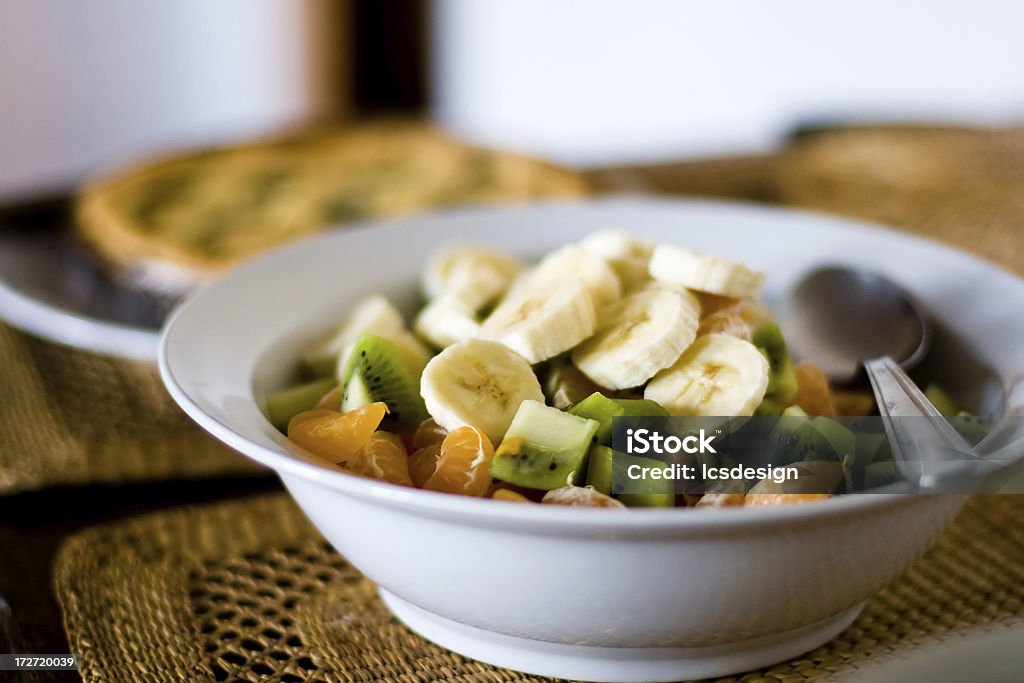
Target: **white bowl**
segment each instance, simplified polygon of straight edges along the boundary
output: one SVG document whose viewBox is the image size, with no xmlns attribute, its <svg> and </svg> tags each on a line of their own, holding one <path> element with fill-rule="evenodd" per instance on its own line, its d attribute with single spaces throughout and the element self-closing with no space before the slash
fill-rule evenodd
<svg viewBox="0 0 1024 683">
<path fill-rule="evenodd" d="M 161 373 L 171 393 L 188 414 L 220 440 L 275 470 L 311 520 L 341 553 L 378 585 L 385 602 L 402 621 L 431 640 L 470 657 L 530 673 L 596 681 L 664 681 L 729 674 L 773 663 L 808 651 L 849 626 L 871 594 L 903 572 L 940 534 L 963 505 L 963 496 L 855 495 L 803 506 L 757 509 L 619 511 L 506 504 L 403 488 L 352 476 L 303 458 L 265 418 L 260 408 L 266 393 L 284 386 L 304 345 L 332 326 L 357 298 L 379 290 L 410 309 L 417 297 L 415 284 L 426 254 L 441 244 L 458 241 L 485 242 L 512 253 L 533 257 L 598 229 L 617 228 L 735 258 L 765 270 L 775 291 L 817 263 L 841 261 L 883 272 L 913 291 L 941 324 L 960 333 L 982 361 L 1001 370 L 1001 382 L 1024 368 L 1024 282 L 986 263 L 937 244 L 858 223 L 806 213 L 708 202 L 619 199 L 571 204 L 550 204 L 423 216 L 372 229 L 332 233 L 284 248 L 240 267 L 205 289 L 178 311 L 165 329 L 160 352 Z"/>
</svg>

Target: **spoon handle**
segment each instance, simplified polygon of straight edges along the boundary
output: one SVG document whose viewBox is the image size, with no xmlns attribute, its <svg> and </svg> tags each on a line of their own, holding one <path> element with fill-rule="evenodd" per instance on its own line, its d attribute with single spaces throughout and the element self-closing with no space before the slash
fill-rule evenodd
<svg viewBox="0 0 1024 683">
<path fill-rule="evenodd" d="M 974 450 L 927 398 L 899 365 L 888 355 L 863 362 L 871 383 L 895 459 L 905 474 L 915 477 L 923 490 L 934 488 L 940 479 L 959 470 L 965 461 L 977 460 L 977 456 Z"/>
<path fill-rule="evenodd" d="M 881 415 L 885 417 L 900 416 L 917 416 L 942 417 L 941 414 L 898 364 L 888 355 L 863 362 L 864 366 L 870 380 Z"/>
</svg>

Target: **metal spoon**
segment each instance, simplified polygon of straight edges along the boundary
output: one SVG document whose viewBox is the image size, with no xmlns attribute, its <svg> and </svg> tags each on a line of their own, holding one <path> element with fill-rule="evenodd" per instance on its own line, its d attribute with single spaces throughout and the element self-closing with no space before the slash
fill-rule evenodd
<svg viewBox="0 0 1024 683">
<path fill-rule="evenodd" d="M 891 357 L 904 369 L 909 369 L 918 363 L 927 352 L 932 336 L 931 326 L 909 294 L 890 280 L 880 275 L 840 266 L 829 266 L 814 270 L 803 278 L 789 293 L 778 310 L 780 324 L 786 332 L 787 341 L 796 356 L 819 366 L 831 380 L 842 383 L 855 379 L 864 361 L 885 356 Z"/>
<path fill-rule="evenodd" d="M 971 447 L 939 412 L 904 371 L 917 365 L 928 352 L 933 332 L 930 322 L 910 294 L 883 276 L 837 265 L 819 268 L 804 276 L 777 308 L 777 315 L 795 357 L 817 363 L 834 382 L 854 380 L 862 366 L 870 381 L 897 460 L 902 463 L 905 475 L 911 475 L 921 490 L 965 490 L 964 480 L 985 483 L 994 491 L 1024 469 L 1024 375 L 1012 381 L 1006 396 L 1006 417 L 994 423 L 988 437 Z"/>
<path fill-rule="evenodd" d="M 887 356 L 865 361 L 864 366 L 872 386 L 894 458 L 905 479 L 917 482 L 920 491 L 940 490 L 944 487 L 963 487 L 965 480 L 978 481 L 982 476 L 974 447 L 965 440 L 927 398 L 899 365 Z"/>
<path fill-rule="evenodd" d="M 851 381 L 863 367 L 871 383 L 896 461 L 907 478 L 916 481 L 922 490 L 935 489 L 938 481 L 953 465 L 958 474 L 962 473 L 962 460 L 975 458 L 974 450 L 945 419 L 904 371 L 923 359 L 931 339 L 931 326 L 915 305 L 911 296 L 894 283 L 880 275 L 835 266 L 817 269 L 804 277 L 792 291 L 782 310 L 783 323 L 796 355 L 819 365 L 833 381 Z"/>
</svg>

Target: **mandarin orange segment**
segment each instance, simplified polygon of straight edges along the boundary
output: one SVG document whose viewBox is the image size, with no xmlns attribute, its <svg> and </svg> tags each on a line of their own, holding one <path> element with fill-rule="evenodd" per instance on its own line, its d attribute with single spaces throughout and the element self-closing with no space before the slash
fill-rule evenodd
<svg viewBox="0 0 1024 683">
<path fill-rule="evenodd" d="M 810 416 L 836 416 L 836 411 L 828 379 L 820 368 L 810 363 L 802 362 L 794 366 L 798 389 L 791 403 L 797 405 Z"/>
<path fill-rule="evenodd" d="M 486 435 L 476 427 L 466 426 L 450 432 L 444 439 L 434 472 L 424 483 L 423 488 L 432 490 L 480 497 L 486 494 L 491 484 L 490 463 L 494 455 L 494 448 Z"/>
<path fill-rule="evenodd" d="M 413 447 L 416 451 L 432 444 L 440 444 L 448 434 L 448 430 L 441 426 L 432 418 L 426 418 L 418 427 L 412 438 Z"/>
<path fill-rule="evenodd" d="M 521 493 L 509 489 L 501 488 L 492 491 L 491 498 L 495 500 L 499 500 L 508 502 L 523 503 L 532 503 L 532 501 Z"/>
<path fill-rule="evenodd" d="M 401 438 L 394 434 L 386 432 L 375 432 L 360 451 L 346 464 L 346 469 L 352 473 L 382 481 L 409 486 L 413 485 L 409 471 L 408 456 Z"/>
<path fill-rule="evenodd" d="M 829 498 L 831 494 L 814 493 L 816 494 L 800 494 L 770 493 L 758 494 L 747 494 L 743 500 L 743 505 L 748 506 L 772 506 L 796 504 L 822 500 Z"/>
<path fill-rule="evenodd" d="M 298 413 L 289 422 L 287 430 L 288 438 L 300 446 L 317 455 L 335 463 L 344 463 L 351 459 L 368 441 L 380 424 L 387 411 L 385 403 L 372 403 L 359 409 L 343 413 L 334 410 L 322 409 L 315 409 Z"/>
<path fill-rule="evenodd" d="M 341 397 L 342 391 L 341 387 L 339 386 L 334 388 L 322 397 L 318 402 L 314 408 L 317 409 L 327 409 L 340 412 Z"/>
<path fill-rule="evenodd" d="M 339 412 L 320 408 L 313 408 L 313 409 L 297 412 L 289 421 L 286 431 L 290 431 L 300 425 L 310 421 L 335 415 Z"/>
<path fill-rule="evenodd" d="M 409 469 L 411 478 L 415 486 L 422 488 L 428 479 L 434 474 L 441 451 L 441 442 L 435 442 L 418 449 L 411 454 L 409 458 Z"/>
<path fill-rule="evenodd" d="M 872 393 L 861 391 L 838 391 L 832 390 L 831 395 L 837 415 L 844 416 L 866 416 L 873 413 L 875 406 L 875 400 Z"/>
</svg>

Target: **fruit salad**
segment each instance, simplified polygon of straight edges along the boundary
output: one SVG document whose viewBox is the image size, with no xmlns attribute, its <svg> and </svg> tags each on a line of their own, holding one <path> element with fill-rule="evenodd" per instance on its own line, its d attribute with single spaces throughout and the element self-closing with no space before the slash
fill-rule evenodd
<svg viewBox="0 0 1024 683">
<path fill-rule="evenodd" d="M 764 276 L 746 265 L 670 244 L 658 244 L 621 232 L 598 232 L 529 264 L 481 245 L 452 245 L 429 257 L 421 279 L 425 304 L 409 323 L 387 299 L 376 294 L 355 305 L 334 331 L 307 350 L 302 362 L 306 381 L 268 397 L 266 415 L 294 444 L 353 473 L 399 485 L 516 503 L 606 507 L 768 505 L 818 499 L 829 494 L 795 494 L 763 481 L 750 486 L 735 482 L 699 496 L 678 494 L 662 485 L 647 491 L 613 494 L 611 437 L 614 418 L 644 416 L 806 416 L 867 415 L 875 409 L 871 394 L 862 390 L 836 391 L 819 368 L 790 360 L 783 334 L 759 299 Z M 843 440 L 819 424 L 817 438 L 825 444 Z"/>
</svg>

